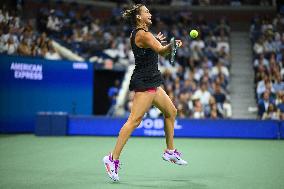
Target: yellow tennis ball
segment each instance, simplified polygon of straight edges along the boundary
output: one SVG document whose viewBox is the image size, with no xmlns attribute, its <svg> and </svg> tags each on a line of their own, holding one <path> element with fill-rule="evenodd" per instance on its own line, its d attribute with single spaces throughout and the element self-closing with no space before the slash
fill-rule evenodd
<svg viewBox="0 0 284 189">
<path fill-rule="evenodd" d="M 190 37 L 192 38 L 196 38 L 198 35 L 198 31 L 196 30 L 191 30 L 190 33 Z"/>
</svg>

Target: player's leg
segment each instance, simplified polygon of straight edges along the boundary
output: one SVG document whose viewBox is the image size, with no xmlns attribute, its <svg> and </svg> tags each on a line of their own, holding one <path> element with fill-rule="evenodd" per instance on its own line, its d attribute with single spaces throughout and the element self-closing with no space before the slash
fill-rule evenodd
<svg viewBox="0 0 284 189">
<path fill-rule="evenodd" d="M 156 95 L 153 101 L 154 106 L 155 106 L 163 113 L 165 122 L 164 130 L 165 130 L 166 139 L 167 149 L 173 150 L 174 148 L 173 140 L 174 132 L 174 126 L 175 118 L 177 113 L 177 109 L 175 107 L 173 103 L 169 97 L 164 90 L 160 87 L 158 87 L 157 90 Z"/>
<path fill-rule="evenodd" d="M 155 92 L 150 92 L 146 91 L 144 92 L 136 92 L 134 96 L 131 112 L 127 121 L 121 129 L 118 137 L 116 145 L 113 151 L 113 158 L 118 160 L 123 147 L 127 141 L 134 129 L 139 125 L 143 118 L 145 113 L 148 111 L 152 104 L 152 102 L 156 94 Z"/>
<path fill-rule="evenodd" d="M 118 160 L 121 152 L 128 139 L 133 131 L 140 123 L 141 122 L 144 115 L 148 110 L 152 104 L 152 102 L 155 96 L 155 92 L 150 92 L 144 91 L 146 92 L 136 92 L 134 96 L 132 109 L 128 119 L 121 129 L 114 149 L 112 153 L 112 154 L 109 155 L 104 157 L 103 161 L 105 165 L 107 172 L 111 179 L 115 181 L 119 180 L 118 174 L 119 160 Z"/>
<path fill-rule="evenodd" d="M 177 110 L 169 97 L 164 90 L 160 87 L 157 90 L 156 95 L 153 101 L 153 104 L 163 113 L 165 122 L 164 131 L 165 129 L 165 135 L 166 139 L 167 149 L 162 156 L 164 160 L 173 162 L 174 163 L 181 165 L 185 165 L 188 163 L 187 162 L 181 159 L 181 153 L 178 152 L 174 147 L 174 143 L 173 139 L 174 135 L 174 129 L 175 119 L 177 114 Z"/>
</svg>

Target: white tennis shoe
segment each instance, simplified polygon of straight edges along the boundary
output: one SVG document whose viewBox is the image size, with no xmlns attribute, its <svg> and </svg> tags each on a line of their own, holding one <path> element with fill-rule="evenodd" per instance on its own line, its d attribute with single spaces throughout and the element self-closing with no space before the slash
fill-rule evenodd
<svg viewBox="0 0 284 189">
<path fill-rule="evenodd" d="M 188 163 L 184 160 L 181 158 L 181 153 L 179 152 L 175 149 L 175 150 L 171 152 L 170 150 L 165 150 L 165 151 L 162 156 L 163 160 L 174 163 L 180 165 L 187 165 Z"/>
<path fill-rule="evenodd" d="M 104 157 L 103 160 L 104 165 L 106 169 L 106 171 L 110 178 L 114 181 L 119 181 L 118 170 L 120 168 L 119 165 L 119 160 L 113 160 L 112 154 L 110 152 L 110 154 Z"/>
</svg>

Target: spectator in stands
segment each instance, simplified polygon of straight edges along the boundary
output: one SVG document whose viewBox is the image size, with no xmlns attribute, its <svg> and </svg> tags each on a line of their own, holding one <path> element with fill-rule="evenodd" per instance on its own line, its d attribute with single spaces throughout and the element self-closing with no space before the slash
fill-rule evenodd
<svg viewBox="0 0 284 189">
<path fill-rule="evenodd" d="M 276 79 L 274 83 L 273 84 L 273 89 L 276 91 L 274 92 L 284 91 L 284 83 L 281 77 L 280 73 L 279 72 L 276 76 Z"/>
<path fill-rule="evenodd" d="M 48 40 L 47 36 L 45 32 L 43 32 L 37 39 L 36 41 L 37 45 L 37 46 L 41 47 L 42 46 L 48 42 Z"/>
<path fill-rule="evenodd" d="M 125 110 L 124 115 L 124 117 L 129 117 L 131 110 L 131 109 L 133 105 L 133 101 L 127 101 Z"/>
<path fill-rule="evenodd" d="M 1 41 L 2 39 L 3 43 L 6 43 L 8 40 L 10 36 L 10 33 L 9 32 L 10 28 L 6 25 L 4 25 L 2 30 Z"/>
<path fill-rule="evenodd" d="M 209 69 L 213 67 L 213 63 L 210 59 L 209 60 L 207 56 L 204 56 L 202 62 L 203 69 L 204 68 Z"/>
<path fill-rule="evenodd" d="M 283 120 L 284 120 L 284 93 L 282 93 L 281 96 L 281 101 L 277 106 L 278 110 L 279 108 L 280 114 L 280 119 Z"/>
<path fill-rule="evenodd" d="M 279 32 L 275 32 L 274 40 L 272 41 L 272 45 L 275 50 L 273 51 L 277 53 L 278 52 L 280 52 L 282 43 L 281 38 L 281 36 Z"/>
<path fill-rule="evenodd" d="M 184 110 L 184 108 L 183 104 L 179 103 L 178 102 L 177 109 L 177 116 L 181 118 L 186 118 L 187 116 Z"/>
<path fill-rule="evenodd" d="M 0 53 L 4 53 L 5 52 L 5 48 L 4 45 L 5 47 L 5 42 L 2 36 L 3 36 L 3 30 L 0 24 Z"/>
<path fill-rule="evenodd" d="M 273 34 L 273 32 L 269 32 L 269 36 L 267 38 L 264 42 L 263 44 L 264 48 L 264 52 L 267 56 L 268 55 L 273 52 L 276 52 L 276 47 L 274 45 L 274 41 L 272 40 Z"/>
<path fill-rule="evenodd" d="M 263 98 L 259 100 L 258 107 L 258 114 L 259 118 L 262 118 L 265 111 L 266 112 L 268 109 L 269 104 L 274 104 L 274 100 L 271 98 L 270 97 L 270 93 L 269 91 L 265 91 L 263 94 Z"/>
<path fill-rule="evenodd" d="M 217 107 L 217 105 L 214 97 L 212 97 L 214 96 L 210 97 L 209 104 L 204 107 L 204 114 L 206 118 L 212 118 L 216 119 L 218 117 L 217 113 L 218 115 L 217 110 L 218 112 Z M 216 116 L 215 114 L 216 112 Z"/>
<path fill-rule="evenodd" d="M 189 116 L 191 113 L 189 108 L 188 103 L 190 97 L 189 93 L 183 92 L 182 91 L 179 95 L 177 107 L 178 113 L 177 113 L 179 117 L 185 118 Z"/>
<path fill-rule="evenodd" d="M 223 74 L 226 78 L 227 79 L 228 79 L 230 75 L 229 76 L 229 71 L 227 67 L 225 66 L 224 65 L 221 61 L 218 61 L 217 65 L 213 67 L 212 71 L 212 75 L 215 76 L 220 75 L 218 74 Z"/>
<path fill-rule="evenodd" d="M 218 119 L 218 112 L 216 110 L 212 109 L 212 111 L 210 113 L 210 117 L 208 118 L 213 119 Z"/>
<path fill-rule="evenodd" d="M 213 95 L 215 99 L 217 104 L 221 104 L 222 105 L 224 104 L 226 100 L 226 96 L 222 91 L 222 90 L 221 86 L 217 84 L 215 87 L 215 91 L 214 95 Z"/>
<path fill-rule="evenodd" d="M 42 45 L 38 50 L 38 55 L 45 58 L 46 53 L 47 55 L 48 49 L 48 48 L 46 44 Z"/>
<path fill-rule="evenodd" d="M 222 61 L 224 65 L 228 68 L 230 68 L 231 64 L 230 66 L 230 55 L 228 49 L 227 51 L 225 46 L 222 46 L 218 52 L 217 50 L 218 54 L 218 56 L 221 63 Z"/>
<path fill-rule="evenodd" d="M 230 35 L 230 31 L 231 29 L 225 18 L 221 18 L 219 25 L 216 26 L 215 31 L 216 33 L 220 34 L 220 38 L 221 36 L 224 37 L 226 38 L 224 39 L 228 42 L 229 41 L 228 37 L 226 37 L 224 36 L 229 36 Z"/>
<path fill-rule="evenodd" d="M 128 99 L 126 103 L 125 102 L 125 106 L 124 110 L 125 109 L 124 113 L 124 117 L 128 117 L 130 114 L 133 103 L 133 99 L 135 94 L 134 91 L 130 91 L 128 94 L 128 98 L 126 99 Z"/>
<path fill-rule="evenodd" d="M 264 44 L 263 46 L 264 40 L 263 42 L 263 37 L 261 37 L 263 36 L 259 37 L 257 41 L 254 45 L 253 47 L 254 53 L 257 55 L 265 53 L 264 52 Z"/>
<path fill-rule="evenodd" d="M 23 38 L 23 39 L 20 43 L 18 49 L 18 54 L 24 56 L 30 56 L 31 54 L 31 49 L 29 45 L 28 44 L 28 38 Z"/>
<path fill-rule="evenodd" d="M 273 63 L 271 60 L 270 65 L 270 67 L 269 72 L 271 76 L 271 80 L 274 84 L 277 79 L 278 75 L 280 75 L 280 68 L 275 61 Z"/>
<path fill-rule="evenodd" d="M 14 41 L 14 39 L 11 35 L 8 40 L 4 46 L 4 51 L 2 52 L 6 53 L 5 52 L 9 55 L 14 54 L 17 52 L 17 45 Z"/>
<path fill-rule="evenodd" d="M 205 117 L 202 104 L 199 98 L 198 97 L 194 97 L 193 100 L 193 118 L 196 119 L 200 119 Z"/>
<path fill-rule="evenodd" d="M 219 74 L 218 75 L 215 79 L 215 84 L 219 85 L 217 84 L 221 85 L 221 86 L 224 91 L 224 92 L 228 93 L 228 88 L 227 90 L 228 84 L 228 80 L 225 76 L 225 75 L 221 73 Z"/>
<path fill-rule="evenodd" d="M 59 53 L 57 53 L 53 46 L 51 41 L 49 41 L 48 44 L 48 50 L 44 56 L 44 58 L 51 60 L 59 60 L 61 59 L 61 55 L 60 57 Z"/>
<path fill-rule="evenodd" d="M 48 17 L 47 24 L 46 28 L 50 30 L 51 31 L 59 32 L 60 31 L 62 26 L 62 22 L 55 14 L 55 10 L 53 9 L 51 10 L 50 11 L 50 15 Z"/>
<path fill-rule="evenodd" d="M 201 88 L 196 91 L 193 96 L 198 99 L 199 99 L 201 104 L 202 104 L 203 107 L 209 104 L 209 100 L 211 96 L 210 92 L 208 90 L 208 83 L 203 82 L 202 84 L 201 82 Z M 197 107 L 198 109 L 198 106 Z"/>
<path fill-rule="evenodd" d="M 269 104 L 267 111 L 265 112 L 264 113 L 262 117 L 263 120 L 268 120 L 266 119 L 273 120 L 279 120 L 280 118 L 280 112 L 276 107 L 274 104 Z"/>
<path fill-rule="evenodd" d="M 223 47 L 223 51 L 226 53 L 229 53 L 230 49 L 229 40 L 228 42 L 228 38 L 229 37 L 225 36 L 224 32 L 221 32 L 221 34 L 218 38 L 217 36 L 217 51 L 220 51 Z M 223 31 L 222 29 L 221 31 Z"/>
<path fill-rule="evenodd" d="M 255 59 L 254 64 L 255 69 L 256 68 L 260 66 L 261 65 L 265 66 L 267 69 L 269 66 L 269 61 L 265 58 L 263 53 L 261 53 L 260 55 L 259 53 L 259 58 L 257 59 Z"/>
<path fill-rule="evenodd" d="M 212 103 L 214 104 L 211 104 L 210 109 L 210 114 L 209 118 L 214 119 L 219 119 L 223 118 L 222 112 L 221 114 L 219 110 L 219 109 L 216 103 Z"/>
<path fill-rule="evenodd" d="M 283 93 L 284 95 L 284 90 L 282 91 L 278 91 L 276 94 L 275 101 L 275 105 L 277 106 L 283 101 L 281 100 Z"/>
<path fill-rule="evenodd" d="M 265 92 L 267 88 L 270 90 L 272 89 L 268 88 L 272 85 L 272 83 L 269 77 L 267 76 L 269 75 L 264 75 L 262 80 L 257 83 L 257 88 L 256 90 L 257 94 L 257 98 L 260 99 L 261 95 Z M 274 90 L 273 92 L 275 92 Z"/>
<path fill-rule="evenodd" d="M 117 101 L 118 91 L 119 93 L 120 82 L 119 80 L 115 80 L 114 85 L 109 88 L 108 92 L 108 96 L 110 104 L 110 107 L 108 112 L 107 115 L 112 116 L 114 112 L 116 103 Z"/>
<path fill-rule="evenodd" d="M 202 49 L 205 48 L 205 44 L 203 40 L 202 41 L 201 37 L 199 37 L 195 40 L 193 40 L 190 46 L 192 50 L 194 49 L 199 52 L 201 52 Z"/>
<path fill-rule="evenodd" d="M 114 104 L 116 102 L 116 98 L 115 98 L 118 94 L 119 90 L 120 82 L 119 80 L 115 80 L 114 85 L 109 88 L 108 92 L 108 96 L 111 103 L 112 104 Z"/>
</svg>

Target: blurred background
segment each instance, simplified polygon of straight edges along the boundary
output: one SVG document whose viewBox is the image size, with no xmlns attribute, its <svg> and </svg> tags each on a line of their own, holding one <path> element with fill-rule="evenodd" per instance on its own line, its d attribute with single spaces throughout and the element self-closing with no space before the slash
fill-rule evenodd
<svg viewBox="0 0 284 189">
<path fill-rule="evenodd" d="M 163 57 L 159 57 L 159 67 L 164 79 L 163 87 L 174 103 L 178 111 L 178 117 L 182 119 L 219 119 L 284 120 L 284 62 L 283 58 L 284 48 L 284 35 L 283 31 L 284 23 L 284 8 L 280 1 L 270 0 L 185 0 L 129 1 L 125 0 L 111 1 L 81 0 L 51 0 L 47 1 L 39 0 L 2 0 L 0 6 L 1 110 L 1 131 L 7 131 L 15 127 L 22 131 L 33 131 L 35 123 L 34 118 L 36 114 L 58 112 L 70 115 L 90 115 L 112 117 L 128 117 L 132 104 L 133 92 L 129 92 L 128 88 L 130 77 L 134 68 L 134 57 L 130 47 L 129 36 L 133 28 L 125 23 L 121 17 L 121 12 L 128 6 L 134 3 L 145 3 L 151 12 L 153 23 L 151 30 L 155 36 L 160 31 L 169 39 L 173 36 L 183 41 L 183 48 L 178 50 L 175 66 L 171 66 L 168 60 Z M 153 106 L 145 116 L 154 119 L 162 117 L 161 112 Z M 188 37 L 191 29 L 199 30 L 199 36 L 195 40 Z"/>
</svg>

